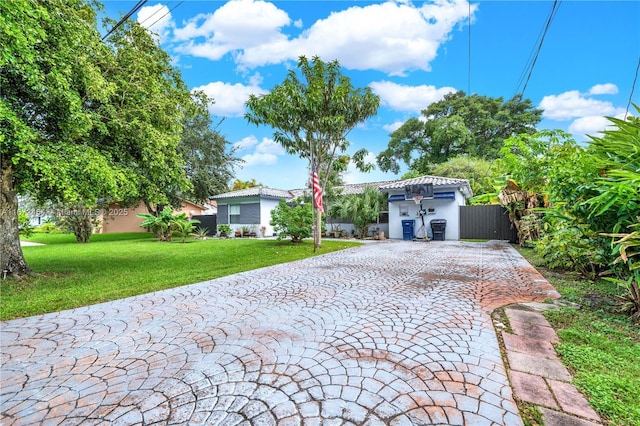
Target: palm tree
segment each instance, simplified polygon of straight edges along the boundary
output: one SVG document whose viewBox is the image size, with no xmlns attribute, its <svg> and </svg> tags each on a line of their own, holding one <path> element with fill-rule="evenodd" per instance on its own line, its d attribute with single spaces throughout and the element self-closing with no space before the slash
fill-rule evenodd
<svg viewBox="0 0 640 426">
<path fill-rule="evenodd" d="M 385 197 L 378 189 L 372 186 L 366 186 L 363 194 L 354 194 L 342 197 L 334 202 L 331 208 L 331 217 L 347 219 L 351 221 L 357 230 L 359 238 L 365 238 L 368 233 L 370 225 L 376 223 L 385 202 Z"/>
</svg>

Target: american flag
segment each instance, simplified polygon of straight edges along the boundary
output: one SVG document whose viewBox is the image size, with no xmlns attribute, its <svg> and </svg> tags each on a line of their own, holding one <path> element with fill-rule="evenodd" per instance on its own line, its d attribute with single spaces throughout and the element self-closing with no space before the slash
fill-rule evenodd
<svg viewBox="0 0 640 426">
<path fill-rule="evenodd" d="M 312 167 L 312 173 L 311 177 L 313 193 L 313 205 L 320 213 L 324 213 L 323 207 L 322 196 L 322 189 L 320 185 L 319 178 L 317 172 L 316 166 L 314 164 Z"/>
</svg>

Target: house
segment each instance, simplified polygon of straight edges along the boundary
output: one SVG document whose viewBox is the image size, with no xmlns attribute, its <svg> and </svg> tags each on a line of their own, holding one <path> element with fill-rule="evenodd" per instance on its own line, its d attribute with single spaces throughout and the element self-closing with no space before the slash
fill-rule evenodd
<svg viewBox="0 0 640 426">
<path fill-rule="evenodd" d="M 217 204 L 217 224 L 229 224 L 233 230 L 237 230 L 244 226 L 255 228 L 253 232 L 258 232 L 261 227 L 265 227 L 264 235 L 268 236 L 273 234 L 274 230 L 270 224 L 271 218 L 271 212 L 279 203 L 282 198 L 289 202 L 302 195 L 303 191 L 299 190 L 290 191 L 270 188 L 261 186 L 248 188 L 221 194 L 211 197 Z"/>
<path fill-rule="evenodd" d="M 95 232 L 100 233 L 140 232 L 147 232 L 146 228 L 141 228 L 140 225 L 144 220 L 136 215 L 139 213 L 149 213 L 144 203 L 140 202 L 137 206 L 129 207 L 125 207 L 118 203 L 112 203 L 106 208 L 101 211 L 97 218 L 100 223 Z M 206 207 L 186 200 L 184 200 L 180 209 L 174 209 L 174 214 L 185 213 L 190 217 L 204 214 Z"/>
<path fill-rule="evenodd" d="M 459 240 L 459 228 L 460 220 L 459 207 L 466 204 L 466 200 L 472 196 L 471 189 L 468 180 L 431 176 L 423 176 L 411 179 L 345 185 L 335 188 L 341 190 L 341 195 L 361 194 L 366 186 L 375 186 L 382 192 L 388 194 L 388 211 L 382 213 L 377 224 L 371 225 L 371 232 L 375 234 L 381 231 L 390 239 L 407 239 L 407 226 L 411 221 L 410 240 L 415 236 L 419 238 L 434 238 L 430 224 L 431 220 L 440 221 L 440 225 L 433 225 L 437 227 L 436 239 Z M 282 198 L 288 202 L 292 202 L 311 190 L 283 190 L 264 187 L 254 187 L 217 195 L 211 198 L 218 203 L 218 223 L 231 225 L 232 229 L 237 229 L 243 226 L 258 228 L 264 226 L 266 230 L 265 235 L 272 235 L 273 229 L 269 223 L 271 219 L 270 214 Z M 411 193 L 406 192 L 408 188 L 430 188 L 431 192 L 419 200 L 413 200 Z M 350 234 L 353 227 L 350 223 L 338 222 L 334 220 L 326 224 L 329 232 L 331 226 L 338 227 Z M 438 227 L 443 227 L 442 220 L 446 221 L 443 233 Z"/>
<path fill-rule="evenodd" d="M 413 237 L 435 239 L 458 240 L 460 235 L 460 206 L 466 205 L 466 200 L 473 196 L 468 180 L 433 176 L 422 176 L 417 178 L 394 181 L 380 186 L 381 191 L 388 194 L 389 208 L 389 239 L 407 239 L 406 233 L 407 229 L 406 224 L 412 223 L 413 231 Z M 407 189 L 416 187 L 425 189 L 431 187 L 431 193 L 423 195 L 422 199 L 413 199 Z M 436 229 L 444 224 L 445 228 L 443 233 L 434 236 L 431 224 L 432 220 Z M 437 226 L 436 222 L 441 222 Z"/>
</svg>

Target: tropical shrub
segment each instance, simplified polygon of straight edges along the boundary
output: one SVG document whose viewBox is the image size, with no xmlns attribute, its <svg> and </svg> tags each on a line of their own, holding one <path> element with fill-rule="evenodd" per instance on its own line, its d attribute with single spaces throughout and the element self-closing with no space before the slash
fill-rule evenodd
<svg viewBox="0 0 640 426">
<path fill-rule="evenodd" d="M 200 223 L 200 221 L 195 219 L 191 219 L 187 218 L 186 213 L 183 213 L 173 216 L 170 222 L 170 229 L 172 234 L 180 237 L 182 243 L 186 243 L 186 238 L 190 236 L 199 236 L 195 232 L 195 225 Z M 206 228 L 204 231 L 204 236 L 206 236 Z"/>
<path fill-rule="evenodd" d="M 154 234 L 158 236 L 159 240 L 168 242 L 172 240 L 172 235 L 179 235 L 184 243 L 186 238 L 192 234 L 194 230 L 194 225 L 200 223 L 198 220 L 187 218 L 186 213 L 173 214 L 171 207 L 167 206 L 160 212 L 158 216 L 148 213 L 138 213 L 137 216 L 143 218 L 144 220 L 140 227 L 150 229 Z"/>
<path fill-rule="evenodd" d="M 637 222 L 629 227 L 633 232 L 611 235 L 618 238 L 614 243 L 613 253 L 619 254 L 614 263 L 622 263 L 626 265 L 627 273 L 618 278 L 607 278 L 610 280 L 624 287 L 627 292 L 627 301 L 625 310 L 634 316 L 640 318 L 640 217 L 638 217 Z"/>
<path fill-rule="evenodd" d="M 311 237 L 312 233 L 313 215 L 310 203 L 305 203 L 300 205 L 290 206 L 281 198 L 278 206 L 271 211 L 271 219 L 270 224 L 274 226 L 274 230 L 278 235 L 279 240 L 283 239 L 289 236 L 293 242 L 300 242 L 305 238 Z"/>
<path fill-rule="evenodd" d="M 576 271 L 589 280 L 595 280 L 606 269 L 609 258 L 605 243 L 606 239 L 588 228 L 588 226 L 582 225 L 570 220 L 549 215 L 544 220 L 542 236 L 535 244 L 536 251 L 545 261 L 545 265 L 550 269 L 572 270 Z"/>
<path fill-rule="evenodd" d="M 386 198 L 379 190 L 371 186 L 366 186 L 363 194 L 354 194 L 345 196 L 335 201 L 331 208 L 331 216 L 334 218 L 340 218 L 348 220 L 353 224 L 357 232 L 358 238 L 365 238 L 371 225 L 377 222 L 385 202 Z"/>
<path fill-rule="evenodd" d="M 192 235 L 197 238 L 202 240 L 206 239 L 209 233 L 209 229 L 206 227 L 196 227 L 193 232 Z"/>
<path fill-rule="evenodd" d="M 592 137 L 590 149 L 599 168 L 599 176 L 594 183 L 594 191 L 598 194 L 584 203 L 589 213 L 587 219 L 594 229 L 614 239 L 611 243 L 615 259 L 611 264 L 611 269 L 617 276 L 611 280 L 625 287 L 628 295 L 629 309 L 635 316 L 640 316 L 640 233 L 640 118 L 631 116 L 625 120 L 609 118 L 615 127 L 604 132 L 602 137 Z M 640 114 L 640 108 L 636 107 L 636 111 Z"/>
<path fill-rule="evenodd" d="M 218 224 L 217 227 L 219 234 L 221 238 L 225 238 L 231 235 L 232 230 L 229 224 Z"/>
<path fill-rule="evenodd" d="M 144 219 L 140 227 L 149 229 L 152 232 L 158 237 L 160 241 L 171 241 L 171 233 L 169 230 L 169 225 L 173 215 L 172 209 L 167 206 L 156 216 L 149 213 L 138 213 L 137 216 Z"/>
</svg>

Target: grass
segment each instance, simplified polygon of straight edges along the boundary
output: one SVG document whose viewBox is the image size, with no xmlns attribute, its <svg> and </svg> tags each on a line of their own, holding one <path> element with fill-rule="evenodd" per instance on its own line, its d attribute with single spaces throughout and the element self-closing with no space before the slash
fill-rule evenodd
<svg viewBox="0 0 640 426">
<path fill-rule="evenodd" d="M 573 383 L 587 398 L 592 406 L 609 425 L 640 425 L 640 344 L 640 327 L 628 316 L 620 312 L 616 300 L 624 291 L 608 281 L 600 280 L 594 282 L 581 279 L 576 275 L 568 273 L 560 273 L 543 269 L 544 262 L 529 249 L 522 249 L 521 253 L 553 284 L 565 300 L 578 304 L 580 308 L 566 307 L 556 311 L 546 311 L 545 315 L 557 332 L 561 340 L 556 346 L 556 350 L 574 377 Z"/>
<path fill-rule="evenodd" d="M 27 240 L 47 245 L 23 247 L 25 259 L 36 274 L 18 281 L 12 280 L 0 281 L 0 319 L 5 320 L 84 306 L 208 280 L 240 272 L 314 256 L 312 241 L 295 244 L 285 241 L 254 239 L 224 239 L 190 240 L 186 243 L 175 242 L 161 243 L 152 238 L 151 234 L 141 233 L 125 234 L 102 234 L 92 235 L 90 244 L 78 244 L 71 234 L 35 234 Z M 360 244 L 342 240 L 325 240 L 317 255 L 351 247 Z"/>
</svg>

